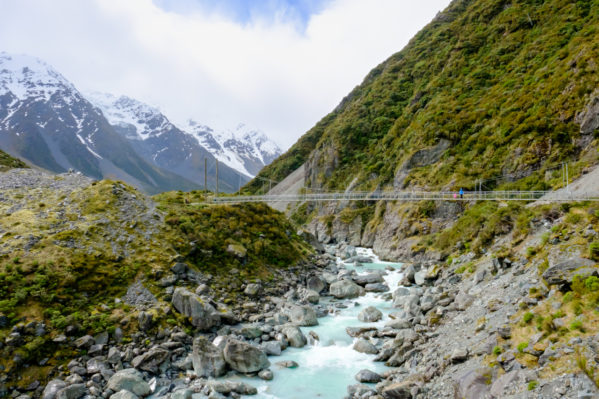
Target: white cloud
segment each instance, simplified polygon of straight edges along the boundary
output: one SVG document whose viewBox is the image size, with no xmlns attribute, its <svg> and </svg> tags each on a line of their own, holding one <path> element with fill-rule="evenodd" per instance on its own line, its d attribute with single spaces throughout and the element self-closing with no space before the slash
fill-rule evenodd
<svg viewBox="0 0 599 399">
<path fill-rule="evenodd" d="M 449 0 L 406 1 L 402 0 L 333 0 L 318 14 L 311 17 L 304 32 L 298 32 L 293 21 L 262 22 L 240 25 L 219 14 L 178 14 L 161 10 L 149 0 L 0 0 L 0 50 L 38 56 L 53 65 L 81 89 L 126 94 L 158 106 L 174 119 L 194 118 L 203 123 L 219 126 L 232 126 L 241 121 L 261 128 L 286 148 L 331 110 L 372 68 L 405 45 L 411 37 L 448 4 Z"/>
</svg>

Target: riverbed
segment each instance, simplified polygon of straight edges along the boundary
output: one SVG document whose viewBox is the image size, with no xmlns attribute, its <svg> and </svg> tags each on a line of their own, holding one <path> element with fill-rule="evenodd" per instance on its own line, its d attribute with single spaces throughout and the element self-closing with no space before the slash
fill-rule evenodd
<svg viewBox="0 0 599 399">
<path fill-rule="evenodd" d="M 346 327 L 362 327 L 367 326 L 382 327 L 389 319 L 389 315 L 393 310 L 388 293 L 369 293 L 353 300 L 335 301 L 328 298 L 321 298 L 321 303 L 342 303 L 348 308 L 342 308 L 333 314 L 318 319 L 319 325 L 312 327 L 302 327 L 302 332 L 308 337 L 311 330 L 321 338 L 317 341 L 310 339 L 308 345 L 302 348 L 288 348 L 279 356 L 269 356 L 274 377 L 273 381 L 263 381 L 257 378 L 240 378 L 245 382 L 249 383 L 258 388 L 258 395 L 254 398 L 265 399 L 302 399 L 309 398 L 338 399 L 346 396 L 347 386 L 358 383 L 354 377 L 359 371 L 366 369 L 379 373 L 383 372 L 388 368 L 381 362 L 373 362 L 375 355 L 363 354 L 352 349 L 355 340 L 346 333 Z M 366 263 L 359 267 L 344 263 L 338 258 L 338 265 L 347 269 L 355 269 L 358 274 L 365 274 L 372 270 L 388 270 L 384 279 L 391 292 L 397 287 L 402 276 L 400 270 L 401 264 L 381 261 L 370 249 L 357 248 L 358 255 L 368 256 L 374 259 L 374 263 Z M 384 314 L 382 320 L 375 323 L 365 323 L 358 320 L 358 314 L 367 306 L 374 306 Z M 275 363 L 286 360 L 296 361 L 300 367 L 291 369 L 281 368 Z"/>
</svg>

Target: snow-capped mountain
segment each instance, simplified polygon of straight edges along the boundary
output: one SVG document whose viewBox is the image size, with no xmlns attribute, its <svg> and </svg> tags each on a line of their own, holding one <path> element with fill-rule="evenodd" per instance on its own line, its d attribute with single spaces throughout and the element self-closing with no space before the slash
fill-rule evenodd
<svg viewBox="0 0 599 399">
<path fill-rule="evenodd" d="M 180 125 L 182 129 L 193 134 L 200 144 L 206 148 L 220 161 L 253 178 L 264 166 L 269 164 L 282 153 L 281 149 L 260 130 L 250 128 L 244 124 L 240 124 L 233 130 L 216 131 L 191 119 Z"/>
<path fill-rule="evenodd" d="M 201 184 L 204 177 L 204 159 L 208 159 L 209 170 L 208 174 L 210 179 L 214 179 L 215 171 L 215 158 L 211 151 L 200 144 L 194 136 L 180 129 L 156 108 L 129 97 L 94 92 L 86 94 L 87 98 L 100 109 L 116 131 L 129 141 L 138 154 L 148 161 L 174 173 Z M 219 189 L 229 191 L 235 191 L 249 180 L 249 176 L 226 163 L 219 166 Z"/>
<path fill-rule="evenodd" d="M 81 94 L 74 85 L 48 64 L 34 57 L 0 53 L 0 149 L 48 170 L 59 172 L 74 169 L 94 178 L 119 178 L 150 192 L 178 189 L 184 190 L 204 187 L 204 165 L 207 160 L 208 187 L 213 190 L 216 185 L 215 174 L 215 160 L 219 159 L 219 190 L 229 192 L 235 191 L 280 154 L 280 149 L 261 132 L 240 126 L 233 131 L 219 132 L 191 121 L 183 130 L 174 124 L 156 108 L 128 97 L 97 93 Z"/>
<path fill-rule="evenodd" d="M 202 152 L 198 145 L 215 157 L 222 163 L 243 174 L 243 183 L 255 175 L 265 166 L 281 154 L 280 148 L 261 131 L 249 128 L 243 124 L 239 124 L 235 130 L 215 130 L 192 120 L 175 125 L 158 109 L 142 102 L 125 96 L 116 96 L 109 94 L 93 92 L 85 94 L 87 98 L 102 110 L 109 122 L 129 140 L 133 140 L 136 147 L 146 147 L 146 151 L 159 165 L 189 178 L 184 172 L 184 166 L 175 170 L 172 165 L 162 162 L 168 158 L 164 151 L 178 149 L 184 153 L 169 155 L 176 161 L 193 157 L 194 152 Z M 179 143 L 169 143 L 175 136 L 178 137 Z"/>
<path fill-rule="evenodd" d="M 158 166 L 139 155 L 128 140 L 118 133 L 105 117 L 101 110 L 93 105 L 63 76 L 48 64 L 34 57 L 4 53 L 0 54 L 0 148 L 12 155 L 26 160 L 30 163 L 54 172 L 63 172 L 74 169 L 94 178 L 114 178 L 123 180 L 149 192 L 198 189 L 200 185 Z M 237 188 L 237 179 L 231 179 L 231 183 L 222 183 L 223 190 L 232 191 Z"/>
</svg>

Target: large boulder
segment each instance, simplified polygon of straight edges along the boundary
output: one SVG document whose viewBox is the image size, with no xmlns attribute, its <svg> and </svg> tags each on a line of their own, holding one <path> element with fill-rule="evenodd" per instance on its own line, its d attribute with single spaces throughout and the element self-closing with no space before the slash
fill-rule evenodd
<svg viewBox="0 0 599 399">
<path fill-rule="evenodd" d="M 372 371 L 365 369 L 363 369 L 355 375 L 355 379 L 359 382 L 364 383 L 377 383 L 381 381 L 382 377 L 378 374 Z"/>
<path fill-rule="evenodd" d="M 466 371 L 455 379 L 456 397 L 467 399 L 476 399 L 485 397 L 488 393 L 490 388 L 490 383 L 492 380 L 492 370 L 488 368 L 477 368 Z"/>
<path fill-rule="evenodd" d="M 318 325 L 318 322 L 315 310 L 309 306 L 301 306 L 289 303 L 285 305 L 284 313 L 289 319 L 293 324 L 301 326 L 313 326 Z"/>
<path fill-rule="evenodd" d="M 382 273 L 370 273 L 368 274 L 361 274 L 353 276 L 352 278 L 355 283 L 359 285 L 364 286 L 367 284 L 382 283 L 384 282 L 384 280 L 381 274 Z"/>
<path fill-rule="evenodd" d="M 111 395 L 110 398 L 111 399 L 138 399 L 138 396 L 134 394 L 133 393 L 123 389 L 123 390 L 120 391 Z"/>
<path fill-rule="evenodd" d="M 184 288 L 179 287 L 173 292 L 172 303 L 176 310 L 182 314 L 190 318 L 192 325 L 202 331 L 210 330 L 212 327 L 220 325 L 221 319 L 218 313 L 214 307 L 206 301 L 200 298 L 200 297 Z"/>
<path fill-rule="evenodd" d="M 130 368 L 119 371 L 112 376 L 108 381 L 107 388 L 115 392 L 119 392 L 123 389 L 133 393 L 138 396 L 145 396 L 149 395 L 151 391 L 150 386 L 147 382 L 145 382 L 141 373 L 134 369 Z"/>
<path fill-rule="evenodd" d="M 59 390 L 56 395 L 56 399 L 78 399 L 82 397 L 86 392 L 86 386 L 83 384 L 73 384 Z"/>
<path fill-rule="evenodd" d="M 170 358 L 170 352 L 163 348 L 159 347 L 155 347 L 136 357 L 132 359 L 131 365 L 137 369 L 147 371 L 158 375 L 159 366 L 168 359 Z"/>
<path fill-rule="evenodd" d="M 376 322 L 382 319 L 382 312 L 376 308 L 372 306 L 369 306 L 361 311 L 358 316 L 358 319 L 363 322 Z"/>
<path fill-rule="evenodd" d="M 578 257 L 574 257 L 557 263 L 546 270 L 542 276 L 548 285 L 564 285 L 571 284 L 575 275 L 579 275 L 584 278 L 593 275 L 598 275 L 598 270 L 595 266 L 595 262 L 591 261 L 591 260 Z"/>
<path fill-rule="evenodd" d="M 241 341 L 230 339 L 225 346 L 223 353 L 225 361 L 232 369 L 242 373 L 250 373 L 257 372 L 270 366 L 270 364 L 265 353 L 260 349 Z"/>
<path fill-rule="evenodd" d="M 49 381 L 45 388 L 42 394 L 42 399 L 55 399 L 57 392 L 66 387 L 67 384 L 64 381 L 57 379 L 56 379 Z"/>
<path fill-rule="evenodd" d="M 202 377 L 219 377 L 225 374 L 226 370 L 226 364 L 222 349 L 214 345 L 204 337 L 199 337 L 193 340 L 193 346 L 192 361 L 194 370 L 197 376 Z"/>
<path fill-rule="evenodd" d="M 305 303 L 318 304 L 320 300 L 320 296 L 319 295 L 316 291 L 304 288 L 300 288 L 298 291 L 298 294 L 301 301 Z"/>
<path fill-rule="evenodd" d="M 355 343 L 353 347 L 354 350 L 361 353 L 372 354 L 377 354 L 378 350 L 373 344 L 366 340 L 362 338 L 359 338 Z"/>
<path fill-rule="evenodd" d="M 319 293 L 324 289 L 326 288 L 326 283 L 320 277 L 316 276 L 311 276 L 307 281 L 307 289 L 314 291 L 317 293 Z"/>
<path fill-rule="evenodd" d="M 294 326 L 285 326 L 282 330 L 282 332 L 285 336 L 289 343 L 291 347 L 301 348 L 307 344 L 307 339 L 298 327 Z"/>
<path fill-rule="evenodd" d="M 330 286 L 330 295 L 331 295 L 338 299 L 342 299 L 355 298 L 364 294 L 365 292 L 364 288 L 353 282 L 349 280 L 343 280 L 332 283 Z"/>
</svg>

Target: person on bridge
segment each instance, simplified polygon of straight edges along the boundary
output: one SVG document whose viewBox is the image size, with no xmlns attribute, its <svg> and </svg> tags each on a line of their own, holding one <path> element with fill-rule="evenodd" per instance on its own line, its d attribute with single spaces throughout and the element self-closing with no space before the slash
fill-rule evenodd
<svg viewBox="0 0 599 399">
<path fill-rule="evenodd" d="M 464 193 L 463 188 L 460 188 L 459 193 L 461 200 L 463 197 Z"/>
</svg>

